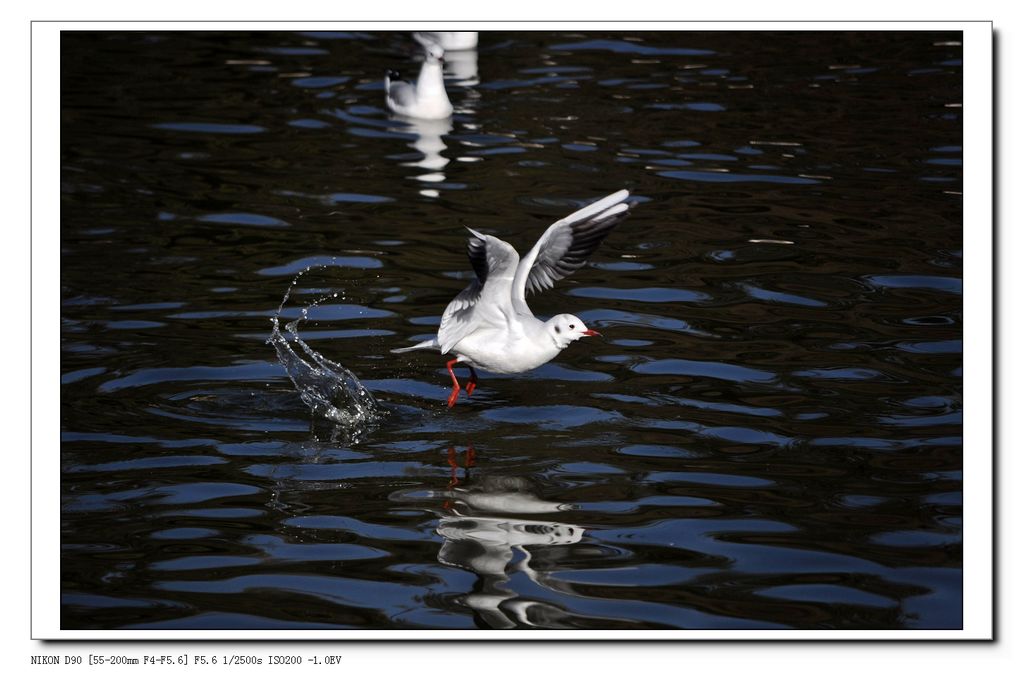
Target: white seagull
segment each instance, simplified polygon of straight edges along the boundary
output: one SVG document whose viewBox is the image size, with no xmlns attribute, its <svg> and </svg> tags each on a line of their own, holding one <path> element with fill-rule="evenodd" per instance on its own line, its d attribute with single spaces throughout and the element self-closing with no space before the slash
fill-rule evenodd
<svg viewBox="0 0 1024 681">
<path fill-rule="evenodd" d="M 442 119 L 451 116 L 453 109 L 445 89 L 442 68 L 444 50 L 436 44 L 424 44 L 426 55 L 415 85 L 398 79 L 400 75 L 394 71 L 388 71 L 385 78 L 386 103 L 391 110 L 401 115 L 422 119 Z"/>
<path fill-rule="evenodd" d="M 545 322 L 535 317 L 526 303 L 525 295 L 551 288 L 555 282 L 577 271 L 615 225 L 624 218 L 629 207 L 625 202 L 629 191 L 620 190 L 581 209 L 550 225 L 530 251 L 521 259 L 513 246 L 495 237 L 469 229 L 468 256 L 477 277 L 445 308 L 437 335 L 414 346 L 391 350 L 395 353 L 426 349 L 457 355 L 446 365 L 453 382 L 452 391 L 447 401 L 449 409 L 456 404 L 461 387 L 452 368 L 461 361 L 469 366 L 471 376 L 464 389 L 470 396 L 478 384 L 476 368 L 500 374 L 512 374 L 528 371 L 553 359 L 572 342 L 586 336 L 600 336 L 572 314 L 559 314 Z"/>
<path fill-rule="evenodd" d="M 413 37 L 422 44 L 429 42 L 435 43 L 441 47 L 446 51 L 459 51 L 476 49 L 478 42 L 478 32 L 473 31 L 467 32 L 441 31 L 443 32 L 414 32 Z"/>
</svg>

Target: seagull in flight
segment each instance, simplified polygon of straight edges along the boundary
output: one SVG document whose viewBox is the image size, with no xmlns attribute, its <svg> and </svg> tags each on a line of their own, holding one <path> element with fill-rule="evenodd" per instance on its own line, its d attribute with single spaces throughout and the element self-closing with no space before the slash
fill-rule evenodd
<svg viewBox="0 0 1024 681">
<path fill-rule="evenodd" d="M 456 363 L 469 365 L 470 377 L 464 388 L 470 396 L 478 385 L 477 368 L 499 374 L 515 374 L 531 370 L 553 359 L 572 342 L 586 336 L 600 336 L 572 314 L 559 314 L 544 322 L 534 316 L 526 301 L 526 294 L 541 292 L 554 286 L 555 282 L 577 271 L 615 225 L 624 218 L 629 208 L 625 201 L 629 194 L 627 190 L 620 190 L 593 203 L 550 225 L 530 251 L 522 259 L 511 245 L 495 237 L 469 229 L 468 256 L 476 276 L 472 282 L 448 304 L 435 337 L 410 347 L 391 349 L 392 354 L 417 350 L 433 350 L 456 355 L 446 364 L 453 386 L 447 402 L 449 409 L 456 404 L 461 388 L 453 369 Z"/>
<path fill-rule="evenodd" d="M 401 115 L 421 119 L 443 119 L 451 116 L 453 109 L 445 89 L 442 69 L 444 50 L 435 43 L 423 43 L 426 54 L 419 75 L 415 84 L 401 80 L 397 71 L 388 71 L 385 78 L 386 103 L 390 110 Z"/>
</svg>

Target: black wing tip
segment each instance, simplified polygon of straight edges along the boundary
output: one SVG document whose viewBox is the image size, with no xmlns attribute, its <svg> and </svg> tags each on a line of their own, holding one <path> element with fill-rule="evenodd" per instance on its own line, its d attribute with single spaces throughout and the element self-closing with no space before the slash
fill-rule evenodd
<svg viewBox="0 0 1024 681">
<path fill-rule="evenodd" d="M 478 281 L 482 284 L 486 282 L 488 270 L 486 251 L 486 241 L 476 232 L 470 228 L 466 227 L 471 233 L 471 235 L 467 242 L 467 255 Z"/>
<path fill-rule="evenodd" d="M 402 80 L 401 75 L 399 71 L 391 69 L 388 69 L 386 72 L 387 77 L 392 80 Z"/>
<path fill-rule="evenodd" d="M 594 249 L 607 237 L 611 230 L 629 215 L 629 209 L 598 219 L 591 219 L 573 226 L 573 242 L 570 252 L 577 253 L 581 251 L 589 251 Z"/>
</svg>

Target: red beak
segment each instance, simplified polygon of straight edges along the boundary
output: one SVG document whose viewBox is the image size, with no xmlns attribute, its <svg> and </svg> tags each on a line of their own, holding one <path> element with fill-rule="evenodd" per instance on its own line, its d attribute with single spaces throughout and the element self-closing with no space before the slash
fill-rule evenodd
<svg viewBox="0 0 1024 681">
<path fill-rule="evenodd" d="M 601 336 L 601 334 L 595 330 L 591 329 L 588 329 L 582 333 L 582 335 L 587 336 Z"/>
</svg>

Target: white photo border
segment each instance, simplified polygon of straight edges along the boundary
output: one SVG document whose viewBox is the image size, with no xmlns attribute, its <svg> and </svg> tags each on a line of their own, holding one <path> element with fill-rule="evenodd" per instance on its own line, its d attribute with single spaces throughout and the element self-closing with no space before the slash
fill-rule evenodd
<svg viewBox="0 0 1024 681">
<path fill-rule="evenodd" d="M 692 22 L 674 21 L 598 22 L 483 22 L 460 23 L 459 29 L 512 30 L 751 31 L 963 31 L 963 224 L 971 239 L 964 239 L 964 329 L 963 628 L 959 630 L 820 630 L 544 631 L 457 631 L 458 641 L 657 641 L 661 640 L 798 641 L 830 641 L 991 640 L 994 635 L 994 530 L 993 255 L 993 25 L 987 21 L 951 21 Z M 136 641 L 156 640 L 395 641 L 451 640 L 452 632 L 397 630 L 65 630 L 60 628 L 60 418 L 54 418 L 54 405 L 60 405 L 60 279 L 52 275 L 54 259 L 60 258 L 60 35 L 62 31 L 335 30 L 433 30 L 453 27 L 453 22 L 323 22 L 311 21 L 209 22 L 82 22 L 38 21 L 31 24 L 32 50 L 31 288 L 32 304 L 31 480 L 32 638 L 45 640 Z"/>
</svg>

